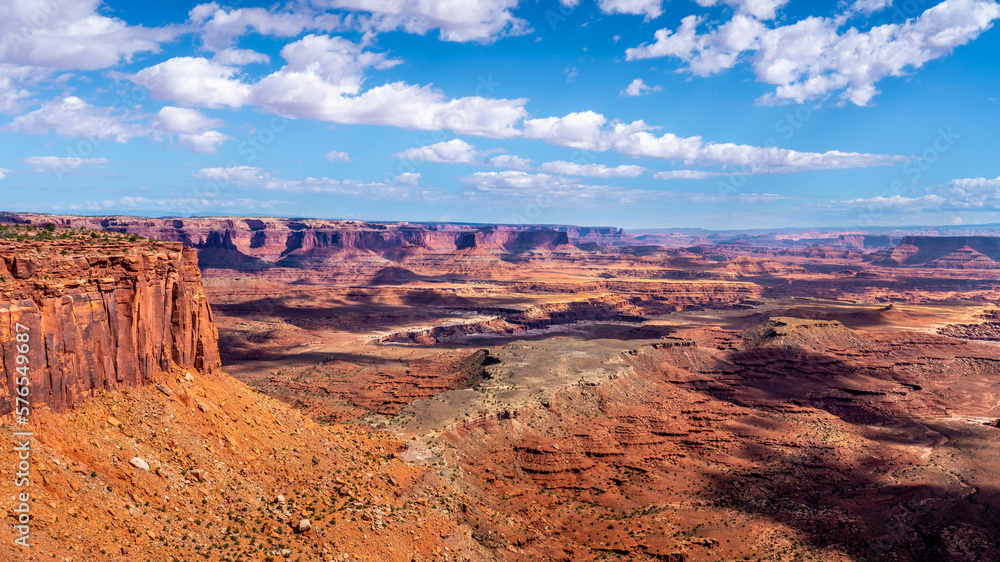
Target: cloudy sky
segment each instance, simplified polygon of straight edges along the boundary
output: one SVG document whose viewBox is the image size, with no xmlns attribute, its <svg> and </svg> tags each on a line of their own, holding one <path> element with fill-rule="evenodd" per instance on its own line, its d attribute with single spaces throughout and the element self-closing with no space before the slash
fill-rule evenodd
<svg viewBox="0 0 1000 562">
<path fill-rule="evenodd" d="M 217 3 L 74 0 L 0 0 L 0 191 L 3 210 L 100 214 L 256 214 L 385 220 L 601 224 L 636 228 L 685 227 L 725 228 L 1000 223 L 1000 30 L 1000 4 L 983 0 L 842 0 L 835 2 L 776 0 L 304 0 L 260 5 L 246 0 Z"/>
</svg>

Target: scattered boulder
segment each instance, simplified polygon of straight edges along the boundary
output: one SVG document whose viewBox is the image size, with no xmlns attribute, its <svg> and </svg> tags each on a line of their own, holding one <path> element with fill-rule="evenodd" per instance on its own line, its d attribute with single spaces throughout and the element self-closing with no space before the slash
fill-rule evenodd
<svg viewBox="0 0 1000 562">
<path fill-rule="evenodd" d="M 147 461 L 139 457 L 134 457 L 128 462 L 133 466 L 144 471 L 149 471 L 150 467 Z"/>
<path fill-rule="evenodd" d="M 188 471 L 188 475 L 195 479 L 199 482 L 204 482 L 205 478 L 205 471 L 202 469 L 193 469 Z"/>
<path fill-rule="evenodd" d="M 312 529 L 312 525 L 310 520 L 306 519 L 301 519 L 298 523 L 295 528 L 295 532 L 298 534 L 306 533 Z"/>
<path fill-rule="evenodd" d="M 276 502 L 280 504 L 285 505 L 286 503 L 286 499 L 283 495 L 279 494 L 276 498 Z"/>
<path fill-rule="evenodd" d="M 165 385 L 161 383 L 162 384 L 157 384 L 156 388 L 161 392 L 166 395 L 171 395 L 172 391 Z"/>
<path fill-rule="evenodd" d="M 185 372 L 184 376 L 184 380 L 187 382 L 192 382 L 193 378 L 193 377 L 190 372 Z"/>
<path fill-rule="evenodd" d="M 110 416 L 107 421 L 109 424 L 115 427 L 121 427 L 122 423 L 116 418 L 112 416 Z"/>
</svg>

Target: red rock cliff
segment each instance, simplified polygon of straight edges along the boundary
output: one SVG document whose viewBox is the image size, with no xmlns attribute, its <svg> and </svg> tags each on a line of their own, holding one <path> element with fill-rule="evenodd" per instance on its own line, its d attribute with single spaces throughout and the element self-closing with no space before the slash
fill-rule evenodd
<svg viewBox="0 0 1000 562">
<path fill-rule="evenodd" d="M 212 371 L 220 366 L 216 329 L 202 283 L 196 252 L 177 243 L 76 238 L 43 242 L 0 240 L 0 415 L 13 410 L 18 351 L 15 347 L 19 323 L 28 328 L 31 403 L 35 406 L 43 403 L 58 411 L 65 410 L 92 396 L 97 390 L 145 384 L 157 373 L 173 366 L 200 372 Z"/>
</svg>

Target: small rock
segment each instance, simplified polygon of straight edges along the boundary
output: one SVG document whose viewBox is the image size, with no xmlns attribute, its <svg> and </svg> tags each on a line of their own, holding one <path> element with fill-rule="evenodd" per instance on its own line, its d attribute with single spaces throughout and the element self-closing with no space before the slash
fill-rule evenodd
<svg viewBox="0 0 1000 562">
<path fill-rule="evenodd" d="M 362 513 L 361 518 L 362 520 L 367 521 L 371 521 L 372 519 L 372 514 L 366 511 Z"/>
<path fill-rule="evenodd" d="M 283 495 L 279 494 L 276 498 L 277 503 L 284 505 L 286 503 L 286 499 Z"/>
<path fill-rule="evenodd" d="M 306 519 L 301 519 L 298 523 L 295 529 L 296 533 L 304 533 L 309 531 L 313 528 L 310 520 Z"/>
<path fill-rule="evenodd" d="M 168 396 L 172 394 L 172 391 L 165 385 L 161 383 L 156 386 L 156 388 L 164 394 Z"/>
<path fill-rule="evenodd" d="M 208 412 L 208 407 L 203 403 L 198 403 L 198 408 L 203 412 Z"/>
<path fill-rule="evenodd" d="M 204 482 L 205 478 L 205 473 L 203 469 L 193 469 L 188 471 L 188 474 L 194 478 L 199 482 Z"/>
<path fill-rule="evenodd" d="M 184 379 L 187 382 L 191 382 L 193 379 L 193 377 L 190 372 L 185 372 Z"/>
<path fill-rule="evenodd" d="M 134 457 L 128 462 L 135 467 L 148 472 L 150 468 L 149 464 L 143 459 L 139 457 Z"/>
<path fill-rule="evenodd" d="M 120 427 L 122 424 L 119 420 L 112 416 L 108 418 L 107 422 L 111 425 L 116 427 Z"/>
</svg>

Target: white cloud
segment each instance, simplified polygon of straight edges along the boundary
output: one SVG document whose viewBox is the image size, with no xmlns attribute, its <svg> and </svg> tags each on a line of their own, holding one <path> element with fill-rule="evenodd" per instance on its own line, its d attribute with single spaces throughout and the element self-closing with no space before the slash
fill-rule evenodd
<svg viewBox="0 0 1000 562">
<path fill-rule="evenodd" d="M 744 53 L 753 53 L 750 58 L 758 80 L 776 86 L 775 91 L 762 97 L 761 103 L 794 101 L 799 103 L 841 90 L 841 98 L 857 105 L 867 105 L 879 92 L 874 84 L 889 76 L 901 76 L 932 60 L 948 55 L 955 48 L 974 40 L 1000 17 L 1000 6 L 992 0 L 945 0 L 914 18 L 900 24 L 881 25 L 864 32 L 851 28 L 841 33 L 837 30 L 842 18 L 807 17 L 793 24 L 769 28 L 749 16 L 739 14 L 721 26 L 699 35 L 696 28 L 704 21 L 696 16 L 687 16 L 677 30 L 661 29 L 654 34 L 654 43 L 628 49 L 625 56 L 630 60 L 673 56 L 687 63 L 687 70 L 697 75 L 709 75 L 733 67 Z"/>
<path fill-rule="evenodd" d="M 909 159 L 899 156 L 833 151 L 822 153 L 801 152 L 773 147 L 760 147 L 727 143 L 706 142 L 700 136 L 682 137 L 669 133 L 657 136 L 649 132 L 657 128 L 640 121 L 630 123 L 612 122 L 608 128 L 602 127 L 606 120 L 605 116 L 592 112 L 570 114 L 561 118 L 550 118 L 525 121 L 525 137 L 545 140 L 552 144 L 585 150 L 600 151 L 613 150 L 622 154 L 682 162 L 686 165 L 714 165 L 737 166 L 749 173 L 783 173 L 809 170 L 854 168 L 887 165 Z"/>
<path fill-rule="evenodd" d="M 247 49 L 228 48 L 218 52 L 212 57 L 212 61 L 221 65 L 234 66 L 242 66 L 255 63 L 267 63 L 271 60 L 267 55 L 259 52 Z"/>
<path fill-rule="evenodd" d="M 346 152 L 342 152 L 334 150 L 326 154 L 324 158 L 331 162 L 339 161 L 340 162 L 350 162 L 350 155 Z"/>
<path fill-rule="evenodd" d="M 769 20 L 775 17 L 777 9 L 785 5 L 789 0 L 721 0 L 721 2 L 734 8 L 738 13 L 747 14 L 762 20 Z M 695 0 L 699 5 L 707 7 L 719 4 L 720 0 Z M 862 1 L 881 1 L 879 0 L 859 0 Z"/>
<path fill-rule="evenodd" d="M 897 194 L 822 203 L 815 205 L 822 209 L 838 211 L 853 211 L 864 210 L 882 213 L 902 213 L 956 211 L 982 211 L 993 212 L 1000 211 L 1000 177 L 991 179 L 985 178 L 955 179 L 944 185 L 928 188 L 925 195 L 914 197 L 908 197 Z"/>
<path fill-rule="evenodd" d="M 0 113 L 8 113 L 18 110 L 32 94 L 29 90 L 24 87 L 29 82 L 40 75 L 48 75 L 46 71 L 27 66 L 22 66 L 7 64 L 0 64 Z"/>
<path fill-rule="evenodd" d="M 455 163 L 476 164 L 485 153 L 477 151 L 474 146 L 460 139 L 454 139 L 449 141 L 421 147 L 414 147 L 392 156 L 396 158 L 443 163 Z"/>
<path fill-rule="evenodd" d="M 233 77 L 237 74 L 237 68 L 198 57 L 176 57 L 159 64 L 141 70 L 131 78 L 134 82 L 147 88 L 153 98 L 173 101 L 183 105 L 198 106 L 213 108 L 228 107 L 235 109 L 245 105 L 250 95 L 250 86 Z"/>
<path fill-rule="evenodd" d="M 236 39 L 252 31 L 262 35 L 278 37 L 293 37 L 308 29 L 324 31 L 331 31 L 343 27 L 342 18 L 331 14 L 315 14 L 309 11 L 275 11 L 263 8 L 243 8 L 227 10 L 216 3 L 198 5 L 189 12 L 189 17 L 192 23 L 200 27 L 202 41 L 205 48 L 214 52 L 223 52 L 230 49 Z M 231 64 L 239 64 L 232 60 Z"/>
<path fill-rule="evenodd" d="M 540 171 L 555 174 L 604 178 L 633 178 L 642 175 L 647 169 L 634 165 L 620 165 L 616 167 L 610 167 L 599 164 L 581 164 L 563 161 L 544 162 L 539 168 Z"/>
<path fill-rule="evenodd" d="M 604 116 L 592 111 L 570 113 L 563 117 L 552 117 L 536 119 L 528 119 L 524 121 L 523 136 L 530 139 L 543 139 L 554 144 L 576 148 L 593 148 L 600 137 L 602 127 L 608 121 Z"/>
<path fill-rule="evenodd" d="M 892 0 L 855 0 L 851 7 L 851 11 L 857 13 L 870 14 L 884 9 L 892 5 Z"/>
<path fill-rule="evenodd" d="M 361 90 L 365 71 L 370 68 L 385 69 L 398 65 L 401 61 L 388 58 L 387 54 L 365 51 L 363 47 L 341 37 L 332 37 L 316 35 L 309 35 L 282 48 L 281 55 L 287 62 L 286 66 L 277 72 L 265 78 L 255 87 L 258 97 L 273 99 L 281 95 L 274 90 L 283 86 L 300 86 L 304 83 L 319 83 L 328 94 L 339 95 L 357 95 Z"/>
<path fill-rule="evenodd" d="M 364 70 L 370 68 L 385 69 L 399 63 L 383 54 L 363 51 L 362 47 L 342 39 L 311 36 L 283 48 L 282 55 L 289 63 L 280 70 L 264 78 L 254 87 L 253 102 L 278 115 L 313 119 L 335 123 L 385 125 L 422 130 L 449 129 L 457 133 L 491 137 L 508 137 L 517 135 L 516 124 L 525 116 L 524 99 L 511 100 L 468 97 L 449 100 L 441 93 L 428 86 L 415 86 L 396 81 L 361 92 Z"/>
<path fill-rule="evenodd" d="M 391 1 L 377 0 L 326 0 L 316 3 L 330 7 L 371 13 L 376 16 L 371 25 L 379 31 L 402 29 L 409 33 L 424 34 L 433 29 L 438 29 L 442 40 L 457 42 L 476 41 L 486 43 L 491 42 L 500 37 L 522 35 L 530 31 L 526 21 L 513 15 L 512 9 L 517 7 L 519 0 L 395 0 Z"/>
<path fill-rule="evenodd" d="M 157 115 L 157 120 L 166 132 L 171 133 L 191 133 L 203 131 L 220 126 L 224 123 L 220 120 L 210 118 L 198 111 L 193 109 L 168 106 L 161 109 Z"/>
<path fill-rule="evenodd" d="M 210 118 L 198 111 L 193 109 L 168 106 L 161 109 L 156 118 L 157 123 L 166 132 L 172 134 L 178 134 L 178 142 L 195 153 L 207 154 L 214 153 L 223 142 L 234 139 L 211 128 L 223 125 L 221 120 Z"/>
<path fill-rule="evenodd" d="M 652 87 L 644 83 L 644 81 L 640 78 L 636 78 L 623 90 L 618 94 L 623 97 L 636 97 L 646 95 L 652 92 L 658 92 L 662 91 L 662 87 L 658 85 Z"/>
<path fill-rule="evenodd" d="M 193 152 L 201 154 L 212 154 L 216 153 L 219 146 L 224 142 L 235 140 L 234 138 L 223 134 L 218 131 L 213 130 L 209 130 L 198 133 L 182 133 L 178 135 L 179 143 Z"/>
<path fill-rule="evenodd" d="M 1 168 L 0 169 L 0 180 L 5 179 L 6 175 L 6 173 L 10 172 L 12 170 Z"/>
<path fill-rule="evenodd" d="M 45 102 L 38 110 L 16 117 L 8 124 L 0 128 L 4 132 L 16 132 L 39 135 L 47 134 L 50 130 L 63 137 L 79 137 L 91 139 L 112 140 L 123 144 L 134 138 L 149 135 L 150 131 L 145 127 L 132 122 L 130 117 L 117 114 L 113 108 L 95 107 L 74 96 Z"/>
<path fill-rule="evenodd" d="M 502 154 L 491 158 L 487 162 L 489 166 L 500 168 L 507 168 L 515 170 L 526 171 L 532 169 L 532 160 L 513 155 Z"/>
<path fill-rule="evenodd" d="M 137 53 L 158 51 L 160 43 L 169 40 L 178 34 L 179 30 L 172 28 L 153 29 L 127 25 L 123 20 L 99 15 L 102 5 L 101 0 L 0 0 L 0 62 L 64 70 L 94 70 L 113 66 L 123 59 L 127 60 Z"/>
<path fill-rule="evenodd" d="M 634 60 L 665 57 L 679 58 L 688 64 L 687 70 L 696 75 L 707 76 L 732 67 L 738 62 L 741 53 L 757 48 L 759 38 L 765 31 L 765 26 L 752 17 L 739 14 L 709 33 L 699 35 L 697 29 L 704 21 L 703 17 L 693 15 L 683 18 L 676 32 L 666 28 L 658 30 L 654 33 L 655 43 L 626 49 L 626 60 Z"/>
<path fill-rule="evenodd" d="M 196 178 L 225 185 L 231 185 L 242 188 L 289 192 L 295 193 L 338 194 L 356 196 L 375 199 L 408 199 L 428 197 L 432 192 L 419 189 L 420 173 L 405 173 L 389 178 L 382 182 L 366 182 L 325 178 L 286 179 L 277 177 L 257 167 L 243 166 L 226 168 L 204 168 L 192 175 Z"/>
<path fill-rule="evenodd" d="M 663 0 L 598 0 L 598 6 L 601 11 L 606 14 L 621 14 L 644 15 L 647 20 L 656 18 L 663 14 Z"/>
<path fill-rule="evenodd" d="M 36 172 L 44 173 L 55 172 L 64 172 L 76 170 L 84 166 L 95 166 L 111 163 L 106 158 L 89 158 L 42 156 L 40 157 L 29 157 L 22 159 L 22 162 L 34 168 Z"/>
</svg>

